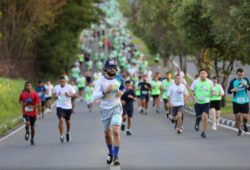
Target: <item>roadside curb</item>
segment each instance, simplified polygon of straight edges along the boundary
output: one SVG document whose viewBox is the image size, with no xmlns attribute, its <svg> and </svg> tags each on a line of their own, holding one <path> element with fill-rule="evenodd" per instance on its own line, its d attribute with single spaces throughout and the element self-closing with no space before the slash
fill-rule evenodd
<svg viewBox="0 0 250 170">
<path fill-rule="evenodd" d="M 0 142 L 10 137 L 16 133 L 21 130 L 25 127 L 25 125 L 21 125 L 20 127 L 6 135 L 4 135 L 1 137 L 0 138 Z M 17 117 L 19 118 L 13 119 L 13 123 L 14 122 L 19 119 L 22 119 L 22 116 Z M 55 100 L 51 106 L 51 110 L 54 106 L 55 108 L 56 102 Z M 47 110 L 49 109 L 45 109 L 44 114 L 44 115 L 50 112 Z M 4 124 L 5 128 L 7 128 L 6 124 L 5 126 Z"/>
<path fill-rule="evenodd" d="M 236 130 L 237 131 L 239 130 L 236 128 L 236 124 L 235 121 L 230 120 L 222 118 L 218 118 L 218 120 L 220 124 L 220 125 L 224 125 L 224 126 L 232 128 Z M 184 106 L 185 112 L 186 112 L 195 116 L 195 113 L 194 108 L 193 108 L 189 106 Z M 209 114 L 209 122 L 212 122 L 212 116 L 213 115 Z M 244 131 L 244 134 L 250 135 L 250 134 L 249 132 L 245 133 Z M 247 125 L 249 129 L 250 129 L 250 125 Z"/>
</svg>

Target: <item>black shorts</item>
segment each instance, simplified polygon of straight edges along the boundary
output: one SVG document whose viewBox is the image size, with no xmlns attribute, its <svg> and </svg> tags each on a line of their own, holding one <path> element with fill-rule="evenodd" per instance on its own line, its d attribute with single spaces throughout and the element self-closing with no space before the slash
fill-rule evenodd
<svg viewBox="0 0 250 170">
<path fill-rule="evenodd" d="M 219 111 L 221 107 L 221 101 L 219 100 L 213 100 L 215 101 L 210 101 L 210 109 L 213 108 L 217 111 Z"/>
<path fill-rule="evenodd" d="M 80 64 L 81 66 L 83 62 L 79 62 Z"/>
<path fill-rule="evenodd" d="M 84 87 L 80 87 L 78 88 L 80 93 L 82 91 L 84 90 Z"/>
<path fill-rule="evenodd" d="M 142 97 L 140 95 L 135 97 L 137 97 L 139 99 Z"/>
<path fill-rule="evenodd" d="M 126 115 L 130 118 L 132 118 L 133 114 L 133 110 L 124 110 L 123 108 L 123 116 Z"/>
<path fill-rule="evenodd" d="M 209 114 L 210 105 L 210 101 L 209 103 L 199 104 L 195 104 L 195 110 L 196 116 L 198 116 L 202 115 L 203 111 L 204 112 L 208 114 Z"/>
<path fill-rule="evenodd" d="M 45 101 L 41 101 L 41 106 L 44 107 L 46 102 Z"/>
<path fill-rule="evenodd" d="M 159 60 L 155 60 L 155 63 L 159 63 Z"/>
<path fill-rule="evenodd" d="M 57 107 L 57 113 L 58 119 L 62 118 L 62 117 L 66 119 L 66 120 L 70 120 L 71 115 L 72 113 L 72 109 L 63 109 L 59 107 Z"/>
<path fill-rule="evenodd" d="M 149 100 L 149 95 L 141 95 L 141 100 L 143 101 L 145 99 L 147 103 Z"/>
<path fill-rule="evenodd" d="M 245 114 L 249 114 L 249 103 L 241 104 L 240 104 L 233 102 L 233 110 L 234 114 L 242 113 Z"/>
<path fill-rule="evenodd" d="M 23 117 L 24 123 L 29 122 L 30 122 L 30 126 L 33 127 L 34 127 L 35 123 L 36 123 L 37 117 L 35 116 L 31 116 L 24 114 Z"/>
<path fill-rule="evenodd" d="M 52 99 L 51 97 L 47 97 L 45 98 L 46 102 Z"/>
<path fill-rule="evenodd" d="M 71 102 L 75 102 L 75 98 L 72 97 L 71 100 Z"/>
<path fill-rule="evenodd" d="M 163 99 L 165 105 L 166 104 L 168 103 L 168 99 Z"/>
<path fill-rule="evenodd" d="M 150 95 L 154 98 L 153 99 L 159 98 L 159 95 Z"/>
</svg>

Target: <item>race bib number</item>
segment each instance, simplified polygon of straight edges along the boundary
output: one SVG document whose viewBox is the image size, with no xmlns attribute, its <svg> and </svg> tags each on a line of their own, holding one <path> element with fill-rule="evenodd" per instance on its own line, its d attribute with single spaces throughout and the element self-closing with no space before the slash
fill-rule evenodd
<svg viewBox="0 0 250 170">
<path fill-rule="evenodd" d="M 207 97 L 204 97 L 202 96 L 197 99 L 201 102 L 203 102 L 207 101 Z"/>
<path fill-rule="evenodd" d="M 143 91 L 141 92 L 143 95 L 147 95 L 149 93 L 147 91 Z"/>
<path fill-rule="evenodd" d="M 58 100 L 61 101 L 66 101 L 66 96 L 64 95 L 60 95 L 59 97 L 58 95 Z"/>
<path fill-rule="evenodd" d="M 37 94 L 40 96 L 42 96 L 42 93 L 40 92 Z"/>
<path fill-rule="evenodd" d="M 238 97 L 237 100 L 238 103 L 244 103 L 245 101 L 245 97 Z"/>
<path fill-rule="evenodd" d="M 120 125 L 122 121 L 122 116 L 118 114 L 115 114 L 112 118 L 111 122 L 112 126 L 113 124 Z"/>
<path fill-rule="evenodd" d="M 177 102 L 182 102 L 183 100 L 183 98 L 181 97 L 174 97 L 174 100 L 172 101 Z"/>
<path fill-rule="evenodd" d="M 110 91 L 109 94 L 114 94 L 118 93 L 118 89 L 114 89 Z"/>
<path fill-rule="evenodd" d="M 25 108 L 25 112 L 33 112 L 34 109 L 33 108 L 29 108 L 27 105 Z"/>
</svg>

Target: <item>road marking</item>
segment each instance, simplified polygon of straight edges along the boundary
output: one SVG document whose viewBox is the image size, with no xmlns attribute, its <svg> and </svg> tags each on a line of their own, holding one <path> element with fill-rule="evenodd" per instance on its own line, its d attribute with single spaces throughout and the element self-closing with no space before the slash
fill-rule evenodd
<svg viewBox="0 0 250 170">
<path fill-rule="evenodd" d="M 10 137 L 15 134 L 19 131 L 23 129 L 24 129 L 25 125 L 22 125 L 22 126 L 18 128 L 12 132 L 5 136 L 0 139 L 0 142 Z M 56 104 L 56 102 L 54 102 L 51 106 L 52 109 Z M 44 112 L 44 114 L 48 113 L 48 111 L 46 112 Z"/>
<path fill-rule="evenodd" d="M 120 165 L 118 166 L 111 165 L 110 168 L 110 170 L 121 170 Z"/>
</svg>

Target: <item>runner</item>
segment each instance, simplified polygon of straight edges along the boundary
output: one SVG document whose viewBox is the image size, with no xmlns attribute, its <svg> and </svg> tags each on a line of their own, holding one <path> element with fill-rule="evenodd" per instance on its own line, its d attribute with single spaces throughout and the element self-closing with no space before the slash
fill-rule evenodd
<svg viewBox="0 0 250 170">
<path fill-rule="evenodd" d="M 219 125 L 219 123 L 217 119 L 220 117 L 220 113 L 221 101 L 223 95 L 224 97 L 224 91 L 221 85 L 219 84 L 217 84 L 217 78 L 215 75 L 212 79 L 214 87 L 215 94 L 213 96 L 211 93 L 210 102 L 210 111 L 212 115 L 213 124 L 212 129 L 213 130 L 217 130 L 217 126 Z"/>
<path fill-rule="evenodd" d="M 82 73 L 80 73 L 80 77 L 76 78 L 78 79 L 76 80 L 80 95 L 81 102 L 83 102 L 84 94 L 84 90 L 86 82 L 85 76 L 84 78 Z"/>
<path fill-rule="evenodd" d="M 23 118 L 25 125 L 26 132 L 25 135 L 25 140 L 28 141 L 30 133 L 29 132 L 29 127 L 31 127 L 31 141 L 30 139 L 31 145 L 33 145 L 35 144 L 34 140 L 35 130 L 35 126 L 37 117 L 36 108 L 40 106 L 41 105 L 41 101 L 40 98 L 36 92 L 32 91 L 32 86 L 30 82 L 26 82 L 25 85 L 25 91 L 24 91 L 20 94 L 19 101 L 19 102 L 22 106 Z"/>
<path fill-rule="evenodd" d="M 38 108 L 38 114 L 37 119 L 39 119 L 41 114 L 42 114 L 42 118 L 44 118 L 45 103 L 46 99 L 45 101 L 45 95 L 43 95 L 47 93 L 45 87 L 43 85 L 42 81 L 39 81 L 38 84 L 35 89 L 39 96 L 41 101 L 41 104 Z"/>
<path fill-rule="evenodd" d="M 160 98 L 159 98 L 160 96 L 162 84 L 161 81 L 157 80 L 160 78 L 157 76 L 155 76 L 155 78 L 151 85 L 152 87 L 151 95 L 153 98 L 153 106 L 154 108 L 156 102 L 156 112 L 159 113 L 159 108 Z"/>
<path fill-rule="evenodd" d="M 182 84 L 181 83 L 181 77 L 179 74 L 175 76 L 175 83 L 170 86 L 167 94 L 170 107 L 172 110 L 172 120 L 177 121 L 177 134 L 182 134 L 182 128 L 181 130 L 182 122 L 182 117 L 184 106 L 187 102 L 186 97 L 187 99 L 186 92 L 186 87 Z"/>
<path fill-rule="evenodd" d="M 85 88 L 84 93 L 85 91 L 85 96 L 86 98 L 85 99 L 88 107 L 90 111 L 91 112 L 92 112 L 93 100 L 93 87 L 91 81 L 88 86 Z"/>
<path fill-rule="evenodd" d="M 126 130 L 125 129 L 126 121 L 128 118 L 128 122 L 127 135 L 132 135 L 130 131 L 131 123 L 132 123 L 131 119 L 132 121 L 133 111 L 133 102 L 136 101 L 136 97 L 134 92 L 135 91 L 131 89 L 131 83 L 130 81 L 126 81 L 125 84 L 126 90 L 121 99 L 123 106 L 123 122 L 121 128 L 122 131 Z"/>
<path fill-rule="evenodd" d="M 101 118 L 103 126 L 105 133 L 105 137 L 109 152 L 107 159 L 107 164 L 111 164 L 114 156 L 114 165 L 119 165 L 120 163 L 118 157 L 119 150 L 120 146 L 120 127 L 122 120 L 122 107 L 120 101 L 120 99 L 123 94 L 125 90 L 124 83 L 123 79 L 119 76 L 116 76 L 117 66 L 117 62 L 114 60 L 107 60 L 104 66 L 104 71 L 108 73 L 106 75 L 99 78 L 96 83 L 94 90 L 94 95 L 93 93 L 94 100 L 101 99 L 101 105 L 100 103 L 101 113 Z M 112 142 L 112 131 L 114 138 L 114 142 Z M 114 147 L 113 149 L 113 145 L 114 143 Z"/>
<path fill-rule="evenodd" d="M 208 118 L 210 106 L 210 97 L 211 93 L 215 93 L 214 92 L 213 82 L 207 78 L 208 73 L 207 72 L 204 68 L 199 71 L 200 77 L 201 78 L 196 80 L 192 83 L 191 88 L 191 94 L 194 99 L 196 116 L 195 130 L 198 131 L 199 131 L 199 125 L 202 118 L 203 116 L 203 130 L 201 136 L 201 137 L 206 138 L 206 137 L 205 133 L 208 122 Z"/>
<path fill-rule="evenodd" d="M 96 71 L 93 76 L 94 80 L 93 84 L 95 85 L 95 83 L 102 75 L 101 69 L 97 69 L 97 73 Z"/>
<path fill-rule="evenodd" d="M 136 96 L 138 100 L 138 111 L 140 112 L 142 109 L 141 99 L 140 95 L 141 97 L 141 92 L 139 87 L 139 83 L 143 81 L 142 78 L 142 76 L 139 76 L 138 79 L 135 84 L 135 89 L 134 89 L 136 93 Z"/>
<path fill-rule="evenodd" d="M 139 85 L 138 85 L 141 91 L 141 95 L 142 109 L 142 114 L 145 113 L 143 114 L 147 115 L 147 111 L 149 98 L 149 93 L 151 90 L 151 86 L 149 82 L 148 84 L 148 79 L 147 75 L 144 75 L 144 79 L 143 82 L 140 82 Z"/>
<path fill-rule="evenodd" d="M 91 70 L 89 68 L 85 74 L 87 85 L 91 82 L 91 79 L 93 75 Z"/>
<path fill-rule="evenodd" d="M 180 74 L 182 79 L 186 78 L 185 77 L 185 75 L 183 71 L 182 72 L 180 66 L 174 74 L 175 77 L 177 74 Z"/>
<path fill-rule="evenodd" d="M 237 77 L 232 80 L 231 80 L 227 91 L 229 95 L 233 93 L 233 111 L 235 115 L 235 121 L 238 128 L 239 129 L 238 136 L 242 136 L 243 134 L 242 128 L 241 125 L 241 115 L 243 118 L 243 127 L 245 132 L 249 132 L 248 131 L 247 123 L 249 118 L 249 100 L 247 96 L 247 90 L 250 91 L 249 81 L 248 78 L 244 77 L 244 71 L 242 68 L 238 68 L 237 71 Z"/>
<path fill-rule="evenodd" d="M 159 54 L 157 54 L 154 59 L 155 63 L 155 66 L 158 66 L 160 58 Z"/>
<path fill-rule="evenodd" d="M 49 109 L 49 112 L 52 112 L 51 107 L 52 94 L 54 86 L 52 85 L 50 81 L 49 80 L 45 86 L 44 86 L 46 90 L 45 98 L 46 104 L 46 108 Z"/>
<path fill-rule="evenodd" d="M 162 85 L 162 94 L 164 102 L 166 113 L 165 112 L 165 117 L 168 118 L 171 113 L 169 107 L 169 102 L 167 98 L 167 95 L 169 87 L 173 84 L 173 80 L 171 80 L 171 74 L 172 73 L 168 72 L 166 74 L 166 78 L 167 79 L 163 80 Z"/>
<path fill-rule="evenodd" d="M 81 68 L 84 58 L 84 57 L 83 53 L 79 53 L 77 56 L 78 58 L 79 64 L 80 62 L 80 68 Z"/>
<path fill-rule="evenodd" d="M 86 68 L 90 70 L 92 70 L 93 65 L 93 61 L 91 60 L 90 60 L 86 62 Z"/>
<path fill-rule="evenodd" d="M 55 99 L 59 99 L 57 101 L 57 114 L 59 121 L 59 126 L 60 138 L 61 142 L 64 142 L 64 137 L 63 133 L 64 129 L 64 118 L 66 123 L 67 129 L 66 138 L 67 142 L 71 142 L 70 129 L 71 124 L 70 119 L 72 113 L 72 109 L 71 98 L 77 98 L 77 96 L 76 92 L 72 86 L 67 84 L 66 83 L 64 76 L 60 76 L 59 78 L 59 82 L 60 84 L 55 86 L 53 93 Z"/>
<path fill-rule="evenodd" d="M 69 79 L 66 73 L 65 71 L 63 75 L 65 78 L 66 83 L 69 83 Z"/>
<path fill-rule="evenodd" d="M 102 70 L 102 66 L 103 64 L 101 60 L 98 60 L 97 64 L 96 62 L 96 69 L 98 70 Z"/>
<path fill-rule="evenodd" d="M 74 81 L 71 81 L 71 85 L 76 92 L 77 95 L 78 92 L 79 91 L 77 86 L 76 86 Z M 71 98 L 72 109 L 72 113 L 74 113 L 75 103 L 75 98 Z"/>
<path fill-rule="evenodd" d="M 72 77 L 75 82 L 76 82 L 76 81 L 79 76 L 80 70 L 78 66 L 77 68 L 76 64 L 71 70 L 72 73 Z"/>
</svg>

